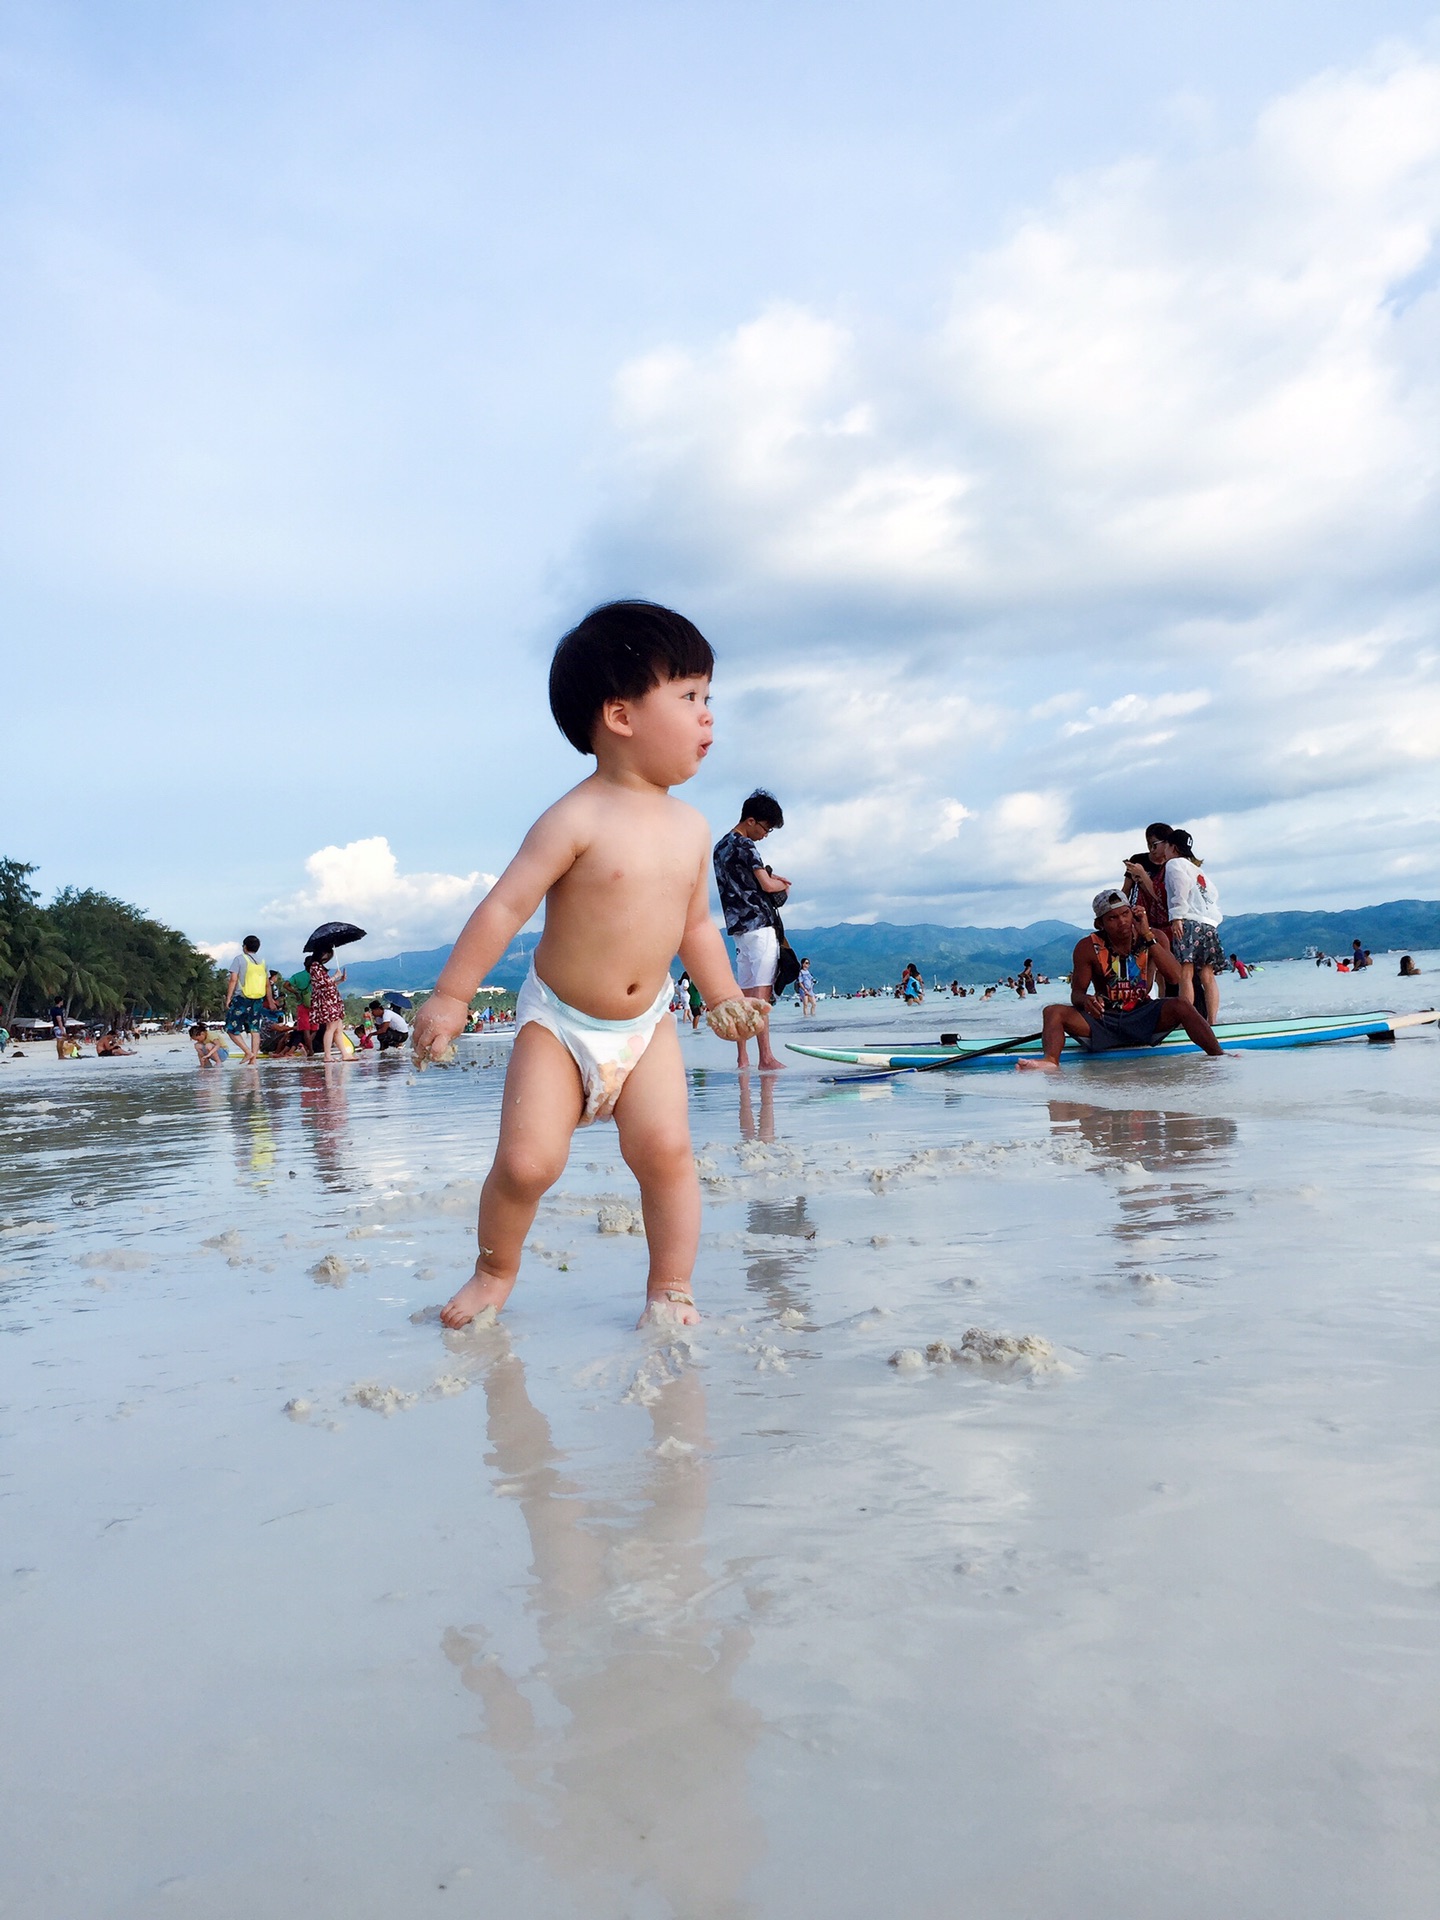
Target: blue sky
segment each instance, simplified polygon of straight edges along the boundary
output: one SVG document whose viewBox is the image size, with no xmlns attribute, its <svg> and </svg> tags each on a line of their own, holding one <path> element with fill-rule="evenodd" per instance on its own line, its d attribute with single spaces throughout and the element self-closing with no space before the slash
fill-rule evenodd
<svg viewBox="0 0 1440 1920">
<path fill-rule="evenodd" d="M 1400 5 L 1146 6 L 65 6 L 0 9 L 0 546 L 7 683 L 34 691 L 8 729 L 4 851 L 40 862 L 42 885 L 102 884 L 219 946 L 254 927 L 279 951 L 336 911 L 372 927 L 372 954 L 448 937 L 536 812 L 584 768 L 548 720 L 542 678 L 553 638 L 592 602 L 622 592 L 671 599 L 701 622 L 719 652 L 717 752 L 690 792 L 720 832 L 756 780 L 782 793 L 796 924 L 852 917 L 1005 923 L 1078 910 L 1151 816 L 1190 823 L 1232 910 L 1437 893 L 1437 305 L 1434 242 L 1440 223 L 1440 35 L 1428 10 Z"/>
</svg>

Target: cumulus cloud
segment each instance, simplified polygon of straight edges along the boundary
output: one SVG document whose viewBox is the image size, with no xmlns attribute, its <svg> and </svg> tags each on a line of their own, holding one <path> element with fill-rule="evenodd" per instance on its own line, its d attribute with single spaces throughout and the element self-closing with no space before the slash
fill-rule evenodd
<svg viewBox="0 0 1440 1920">
<path fill-rule="evenodd" d="M 615 389 L 623 445 L 615 510 L 596 538 L 602 561 L 699 611 L 721 644 L 720 721 L 743 719 L 743 751 L 725 749 L 738 774 L 786 785 L 787 860 L 815 911 L 868 909 L 880 895 L 899 916 L 1080 905 L 1152 816 L 1205 824 L 1209 845 L 1234 862 L 1234 906 L 1437 889 L 1434 783 L 1416 778 L 1439 758 L 1440 302 L 1440 64 L 1391 48 L 1361 70 L 1328 73 L 1271 102 L 1239 145 L 1177 161 L 1144 156 L 1067 181 L 987 252 L 957 265 L 947 311 L 922 337 L 778 302 L 710 345 L 669 345 L 622 368 Z"/>
<path fill-rule="evenodd" d="M 316 922 L 329 918 L 350 919 L 366 926 L 370 942 L 365 951 L 376 953 L 437 945 L 455 936 L 471 909 L 496 881 L 494 874 L 403 873 L 385 835 L 318 849 L 304 861 L 309 883 L 291 894 L 272 901 L 261 911 L 260 922 L 277 936 L 300 943 Z"/>
</svg>

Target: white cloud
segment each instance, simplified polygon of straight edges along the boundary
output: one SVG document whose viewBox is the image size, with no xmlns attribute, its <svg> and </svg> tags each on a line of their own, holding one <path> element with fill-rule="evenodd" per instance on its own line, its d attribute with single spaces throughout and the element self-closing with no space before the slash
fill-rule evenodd
<svg viewBox="0 0 1440 1920">
<path fill-rule="evenodd" d="M 1435 292 L 1409 286 L 1430 259 L 1440 219 L 1440 65 L 1398 53 L 1366 73 L 1327 75 L 1271 105 L 1243 148 L 1173 168 L 1141 160 L 1065 182 L 1052 205 L 958 273 L 950 313 L 932 337 L 900 343 L 779 303 L 704 353 L 665 348 L 629 364 L 617 378 L 618 415 L 663 540 L 702 572 L 720 544 L 754 584 L 873 585 L 951 611 L 1120 587 L 1251 590 L 1317 564 L 1326 577 L 1364 575 L 1430 530 L 1436 499 Z"/>
<path fill-rule="evenodd" d="M 1236 864 L 1231 906 L 1379 895 L 1403 870 L 1408 891 L 1440 890 L 1435 834 L 1435 786 L 1415 777 L 1440 756 L 1440 293 L 1440 64 L 1392 47 L 1359 71 L 1326 73 L 1269 104 L 1241 144 L 1179 162 L 1144 157 L 1068 180 L 995 246 L 960 266 L 944 318 L 923 337 L 777 302 L 710 347 L 667 346 L 624 367 L 616 383 L 625 471 L 601 549 L 709 624 L 720 647 L 718 763 L 784 788 L 795 913 L 849 915 L 883 895 L 880 917 L 965 917 L 1084 901 L 1155 816 L 1187 822 Z M 723 737 L 730 700 L 744 727 L 737 747 Z"/>
<path fill-rule="evenodd" d="M 339 846 L 324 846 L 304 861 L 310 884 L 287 896 L 272 901 L 260 911 L 261 922 L 280 936 L 300 942 L 318 919 L 345 918 L 365 925 L 370 943 L 365 952 L 380 955 L 387 951 L 436 945 L 454 937 L 475 904 L 494 884 L 496 875 L 477 871 L 464 875 L 437 873 L 402 873 L 386 836 L 376 836 Z"/>
</svg>

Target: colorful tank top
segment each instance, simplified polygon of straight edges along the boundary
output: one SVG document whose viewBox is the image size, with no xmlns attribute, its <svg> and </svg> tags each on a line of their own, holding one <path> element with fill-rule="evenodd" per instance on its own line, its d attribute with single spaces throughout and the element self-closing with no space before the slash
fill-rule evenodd
<svg viewBox="0 0 1440 1920">
<path fill-rule="evenodd" d="M 1099 936 L 1092 936 L 1097 971 L 1100 979 L 1100 998 L 1107 1013 L 1126 1013 L 1150 997 L 1150 985 L 1145 964 L 1133 953 L 1113 956 Z"/>
</svg>

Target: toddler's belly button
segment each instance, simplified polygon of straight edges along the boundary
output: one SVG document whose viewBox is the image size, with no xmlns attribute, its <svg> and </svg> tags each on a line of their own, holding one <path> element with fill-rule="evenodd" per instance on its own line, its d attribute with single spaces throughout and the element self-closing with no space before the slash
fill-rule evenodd
<svg viewBox="0 0 1440 1920">
<path fill-rule="evenodd" d="M 627 987 L 627 995 L 632 996 L 638 991 L 638 984 L 632 984 Z"/>
</svg>

